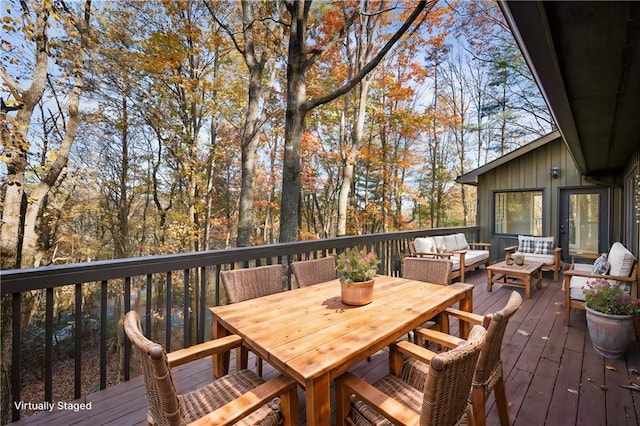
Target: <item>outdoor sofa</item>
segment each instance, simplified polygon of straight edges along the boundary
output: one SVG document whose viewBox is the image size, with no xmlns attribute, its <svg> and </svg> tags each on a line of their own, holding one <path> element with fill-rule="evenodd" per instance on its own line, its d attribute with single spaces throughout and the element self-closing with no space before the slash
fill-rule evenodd
<svg viewBox="0 0 640 426">
<path fill-rule="evenodd" d="M 490 262 L 490 243 L 482 243 L 468 242 L 464 233 L 455 233 L 450 235 L 422 237 L 416 238 L 410 244 L 410 256 L 415 257 L 448 258 L 452 261 L 451 281 L 457 278 L 464 283 L 466 272 L 474 270 L 482 265 L 488 266 Z"/>
</svg>

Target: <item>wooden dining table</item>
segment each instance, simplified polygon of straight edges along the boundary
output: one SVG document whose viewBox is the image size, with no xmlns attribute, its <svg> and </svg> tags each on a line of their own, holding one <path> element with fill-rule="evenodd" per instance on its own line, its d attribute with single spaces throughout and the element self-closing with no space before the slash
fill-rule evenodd
<svg viewBox="0 0 640 426">
<path fill-rule="evenodd" d="M 472 311 L 473 285 L 458 283 L 446 286 L 388 276 L 377 276 L 375 280 L 373 302 L 363 306 L 349 306 L 341 302 L 339 281 L 335 280 L 232 304 L 212 307 L 212 333 L 214 339 L 230 334 L 240 335 L 246 347 L 281 372 L 293 378 L 306 390 L 306 421 L 308 425 L 329 425 L 331 421 L 330 387 L 332 380 L 359 362 L 376 353 L 444 310 L 458 302 L 461 310 Z M 213 367 L 216 377 L 226 374 L 229 359 L 227 355 L 214 357 Z M 461 323 L 460 335 L 466 337 L 468 330 L 467 324 Z"/>
</svg>

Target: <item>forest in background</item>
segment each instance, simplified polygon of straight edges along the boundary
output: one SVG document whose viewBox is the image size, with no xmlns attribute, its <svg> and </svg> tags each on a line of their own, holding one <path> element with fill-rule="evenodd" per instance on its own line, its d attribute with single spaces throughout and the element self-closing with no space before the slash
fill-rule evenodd
<svg viewBox="0 0 640 426">
<path fill-rule="evenodd" d="M 467 225 L 475 219 L 475 195 L 454 182 L 455 178 L 550 131 L 553 125 L 545 105 L 495 2 L 459 1 L 423 2 L 409 1 L 137 1 L 57 1 L 27 2 L 8 0 L 2 12 L 2 162 L 2 269 L 198 250 L 414 228 Z"/>
<path fill-rule="evenodd" d="M 455 178 L 552 130 L 550 114 L 494 1 L 237 1 L 193 0 L 172 1 L 6 0 L 2 6 L 0 135 L 2 139 L 0 249 L 1 269 L 9 269 L 231 247 L 397 230 L 472 224 L 475 219 L 475 194 L 455 182 Z M 31 354 L 23 361 L 23 396 L 41 399 L 45 344 L 54 344 L 55 398 L 72 398 L 69 369 L 75 329 L 73 285 L 54 289 L 54 342 L 44 342 L 44 291 L 22 293 L 22 352 Z M 95 352 L 100 332 L 108 333 L 110 383 L 121 381 L 122 349 L 121 317 L 125 304 L 121 282 L 109 282 L 107 330 L 96 329 L 100 296 L 97 285 L 86 285 L 82 291 L 84 370 L 82 392 L 96 390 Z M 11 296 L 2 299 L 2 418 L 5 423 L 10 398 L 7 385 L 11 374 Z M 176 314 L 163 303 L 164 281 L 153 278 L 153 337 L 162 336 L 165 316 Z M 139 306 L 144 283 L 133 280 L 132 306 Z M 180 291 L 175 291 L 169 306 L 181 306 Z"/>
</svg>

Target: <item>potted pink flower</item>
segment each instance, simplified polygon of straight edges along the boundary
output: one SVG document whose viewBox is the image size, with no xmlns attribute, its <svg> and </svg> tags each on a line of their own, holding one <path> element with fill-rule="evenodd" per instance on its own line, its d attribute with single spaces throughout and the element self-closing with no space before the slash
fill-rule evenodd
<svg viewBox="0 0 640 426">
<path fill-rule="evenodd" d="M 626 293 L 622 287 L 616 283 L 614 284 L 603 278 L 588 281 L 584 290 L 587 324 L 593 346 L 596 351 L 603 356 L 611 358 L 619 358 L 623 356 L 631 339 L 634 328 L 635 317 L 640 311 L 640 300 L 632 298 L 630 294 Z"/>
<path fill-rule="evenodd" d="M 351 305 L 364 305 L 370 303 L 373 298 L 373 290 L 374 278 L 377 273 L 377 269 L 380 262 L 373 251 L 367 252 L 352 249 L 348 249 L 338 256 L 336 264 L 337 275 L 341 284 L 341 293 L 343 303 Z"/>
</svg>

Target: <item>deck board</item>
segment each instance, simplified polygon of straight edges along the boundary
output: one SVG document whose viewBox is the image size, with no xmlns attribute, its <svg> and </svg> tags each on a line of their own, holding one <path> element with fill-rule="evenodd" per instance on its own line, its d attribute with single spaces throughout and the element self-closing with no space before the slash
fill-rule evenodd
<svg viewBox="0 0 640 426">
<path fill-rule="evenodd" d="M 604 359 L 593 350 L 587 333 L 584 311 L 572 311 L 571 327 L 564 326 L 563 309 L 563 294 L 558 283 L 552 282 L 550 273 L 545 272 L 542 289 L 532 288 L 531 299 L 523 301 L 521 309 L 512 317 L 505 334 L 502 354 L 510 420 L 515 425 L 545 424 L 550 425 L 618 424 L 623 425 L 640 425 L 640 393 L 625 389 L 619 386 L 631 382 L 640 383 L 640 349 L 637 342 L 633 342 L 624 358 L 617 360 Z M 70 412 L 36 413 L 13 424 L 20 425 L 78 424 L 105 425 L 145 425 L 147 405 L 143 382 L 140 376 L 131 380 L 87 396 L 87 401 L 92 401 L 92 411 Z M 513 288 L 495 285 L 492 292 L 486 292 L 486 275 L 483 269 L 467 275 L 467 282 L 474 284 L 474 312 L 482 314 L 503 308 Z M 196 388 L 211 379 L 211 361 L 206 359 L 175 368 L 173 372 L 177 389 L 181 392 Z M 371 360 L 354 366 L 351 371 L 369 381 L 374 381 L 387 373 L 387 351 L 382 351 L 372 355 Z M 487 425 L 499 425 L 494 398 L 490 397 L 487 407 Z M 301 425 L 305 417 L 304 391 L 299 387 Z M 273 377 L 278 373 L 265 362 L 265 380 Z M 457 321 L 451 323 L 452 331 L 457 331 Z M 515 289 L 523 295 L 524 289 Z M 251 357 L 248 365 L 254 365 Z"/>
</svg>

